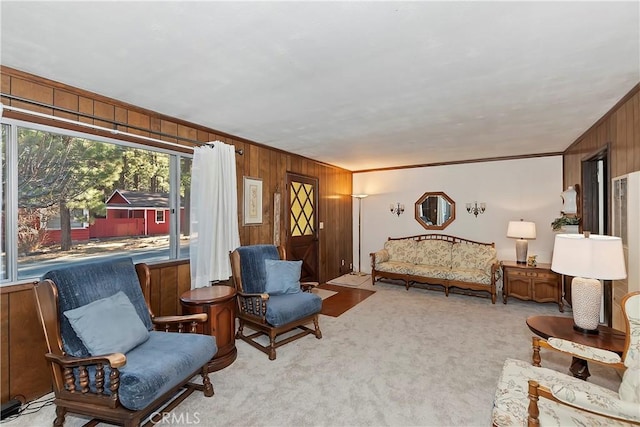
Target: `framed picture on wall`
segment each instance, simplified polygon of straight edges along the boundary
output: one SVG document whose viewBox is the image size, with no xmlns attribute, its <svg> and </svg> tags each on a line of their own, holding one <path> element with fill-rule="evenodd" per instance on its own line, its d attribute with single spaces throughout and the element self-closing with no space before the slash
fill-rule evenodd
<svg viewBox="0 0 640 427">
<path fill-rule="evenodd" d="M 243 179 L 243 225 L 251 225 L 262 224 L 262 180 L 258 178 L 246 177 L 246 175 Z"/>
</svg>

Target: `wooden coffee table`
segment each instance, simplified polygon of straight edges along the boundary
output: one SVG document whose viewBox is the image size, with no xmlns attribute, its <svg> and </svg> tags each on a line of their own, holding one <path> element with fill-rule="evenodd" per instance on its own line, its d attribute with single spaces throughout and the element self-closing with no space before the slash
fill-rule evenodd
<svg viewBox="0 0 640 427">
<path fill-rule="evenodd" d="M 537 335 L 545 339 L 552 337 L 558 338 L 589 346 L 614 352 L 622 355 L 625 344 L 625 334 L 620 331 L 614 329 L 603 325 L 598 326 L 599 334 L 589 335 L 581 333 L 573 329 L 573 318 L 569 317 L 551 316 L 530 316 L 526 322 L 529 329 Z M 571 364 L 570 370 L 574 377 L 586 380 L 590 375 L 588 368 L 588 364 L 586 360 L 574 357 Z"/>
</svg>

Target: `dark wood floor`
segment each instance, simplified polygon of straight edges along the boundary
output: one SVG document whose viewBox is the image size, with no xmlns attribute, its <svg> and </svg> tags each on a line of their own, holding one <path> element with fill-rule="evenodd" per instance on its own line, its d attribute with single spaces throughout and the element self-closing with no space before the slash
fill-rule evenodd
<svg viewBox="0 0 640 427">
<path fill-rule="evenodd" d="M 321 313 L 328 316 L 337 317 L 375 293 L 375 291 L 373 291 L 329 284 L 323 284 L 318 286 L 318 288 L 336 292 L 338 293 L 323 300 L 323 305 Z"/>
</svg>

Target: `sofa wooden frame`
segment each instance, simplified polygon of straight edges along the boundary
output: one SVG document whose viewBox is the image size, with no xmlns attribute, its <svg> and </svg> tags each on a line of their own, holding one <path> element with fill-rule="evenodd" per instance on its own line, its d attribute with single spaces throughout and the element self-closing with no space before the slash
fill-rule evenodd
<svg viewBox="0 0 640 427">
<path fill-rule="evenodd" d="M 447 297 L 451 288 L 455 288 L 463 290 L 488 292 L 490 294 L 492 303 L 495 304 L 497 292 L 496 289 L 496 282 L 499 276 L 500 266 L 499 260 L 491 266 L 491 281 L 490 285 L 471 282 L 438 278 L 421 276 L 412 274 L 403 274 L 376 270 L 376 252 L 370 254 L 371 260 L 371 270 L 372 286 L 378 280 L 383 278 L 403 281 L 407 290 L 417 283 L 442 286 Z M 459 244 L 463 243 L 489 246 L 495 248 L 495 243 L 484 243 L 453 236 L 441 234 L 423 234 L 407 237 L 393 238 L 389 237 L 388 240 L 401 240 L 412 239 L 416 241 L 431 240 L 439 240 Z M 477 296 L 478 295 L 462 292 L 464 294 Z"/>
</svg>

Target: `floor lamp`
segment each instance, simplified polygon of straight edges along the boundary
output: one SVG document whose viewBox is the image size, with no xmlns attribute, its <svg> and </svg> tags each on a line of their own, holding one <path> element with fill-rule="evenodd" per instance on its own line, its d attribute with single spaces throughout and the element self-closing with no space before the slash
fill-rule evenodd
<svg viewBox="0 0 640 427">
<path fill-rule="evenodd" d="M 353 272 L 352 270 L 351 274 L 363 276 L 367 274 L 361 272 L 361 241 L 362 219 L 362 199 L 367 197 L 367 194 L 353 194 L 352 197 L 357 198 L 359 203 L 358 210 L 358 216 L 359 214 L 358 223 L 358 272 Z"/>
</svg>

